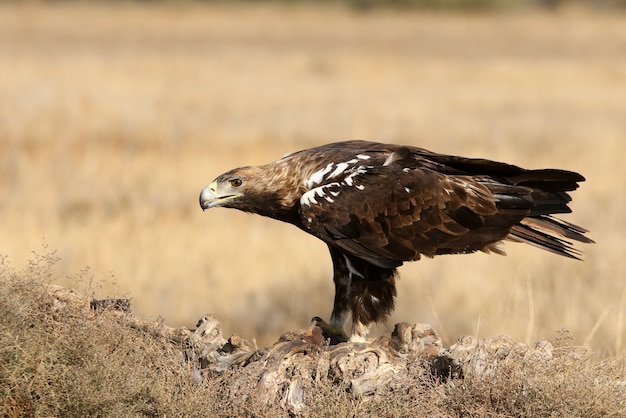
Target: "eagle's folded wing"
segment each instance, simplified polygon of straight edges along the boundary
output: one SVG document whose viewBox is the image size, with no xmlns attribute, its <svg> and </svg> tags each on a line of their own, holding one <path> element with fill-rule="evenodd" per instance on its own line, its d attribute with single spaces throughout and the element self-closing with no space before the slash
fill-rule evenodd
<svg viewBox="0 0 626 418">
<path fill-rule="evenodd" d="M 306 229 L 326 242 L 381 267 L 392 267 L 401 265 L 403 261 L 418 260 L 422 254 L 429 256 L 446 253 L 460 253 L 480 250 L 506 237 L 511 226 L 528 214 L 532 205 L 527 196 L 531 191 L 525 187 L 505 186 L 515 189 L 516 208 L 500 215 L 494 195 L 487 186 L 467 176 L 448 176 L 422 167 L 406 167 L 399 161 L 395 164 L 362 166 L 346 172 L 344 177 L 335 178 L 308 191 L 300 200 L 300 217 Z"/>
</svg>

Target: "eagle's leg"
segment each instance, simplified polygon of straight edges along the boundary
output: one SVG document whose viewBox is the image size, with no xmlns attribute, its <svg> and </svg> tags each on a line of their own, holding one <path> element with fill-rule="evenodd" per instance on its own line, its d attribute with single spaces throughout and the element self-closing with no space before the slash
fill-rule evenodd
<svg viewBox="0 0 626 418">
<path fill-rule="evenodd" d="M 364 342 L 366 338 L 372 323 L 384 321 L 393 310 L 395 305 L 396 288 L 395 285 L 395 269 L 382 269 L 374 266 L 374 268 L 385 274 L 377 280 L 368 280 L 360 279 L 352 281 L 350 292 L 350 301 L 352 313 L 352 330 L 350 341 L 355 342 Z"/>
<path fill-rule="evenodd" d="M 336 290 L 333 311 L 329 323 L 326 323 L 318 317 L 313 318 L 317 326 L 322 329 L 322 334 L 326 339 L 330 339 L 330 344 L 332 345 L 348 341 L 348 337 L 345 332 L 344 327 L 350 312 L 348 299 L 350 284 L 350 277 L 346 275 L 342 275 L 334 274 L 334 281 Z"/>
<path fill-rule="evenodd" d="M 351 280 L 349 275 L 335 275 L 334 277 L 335 289 L 335 295 L 333 309 L 329 323 L 332 326 L 339 329 L 343 329 L 350 313 L 349 297 Z"/>
<path fill-rule="evenodd" d="M 329 323 L 333 327 L 339 329 L 343 329 L 350 313 L 350 303 L 349 296 L 350 292 L 351 274 L 348 269 L 345 256 L 332 247 L 329 247 L 333 264 L 333 279 L 335 286 L 335 294 L 332 314 Z"/>
<path fill-rule="evenodd" d="M 396 268 L 384 268 L 376 266 L 364 260 L 342 253 L 329 245 L 330 252 L 333 262 L 335 290 L 335 296 L 333 310 L 330 321 L 331 326 L 338 329 L 343 329 L 350 312 L 352 313 L 352 329 L 350 341 L 357 342 L 364 342 L 366 338 L 372 323 L 382 321 L 392 312 L 395 304 L 394 299 L 396 295 L 395 278 Z"/>
</svg>

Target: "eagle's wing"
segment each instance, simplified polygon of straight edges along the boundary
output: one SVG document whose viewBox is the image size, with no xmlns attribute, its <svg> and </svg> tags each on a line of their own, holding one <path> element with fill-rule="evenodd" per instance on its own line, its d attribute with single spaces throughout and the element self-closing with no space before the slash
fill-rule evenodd
<svg viewBox="0 0 626 418">
<path fill-rule="evenodd" d="M 470 252 L 495 248 L 492 244 L 506 237 L 511 227 L 527 216 L 534 203 L 530 197 L 531 188 L 502 184 L 491 178 L 446 175 L 424 166 L 412 155 L 403 155 L 397 151 L 399 157 L 395 159 L 393 155 L 380 155 L 364 161 L 353 159 L 350 166 L 343 164 L 341 172 L 327 169 L 325 180 L 304 194 L 300 200 L 300 215 L 305 229 L 329 244 L 381 267 L 397 267 L 404 261 L 419 259 L 421 254 L 430 256 L 438 254 Z M 501 203 L 505 196 L 508 202 Z"/>
</svg>

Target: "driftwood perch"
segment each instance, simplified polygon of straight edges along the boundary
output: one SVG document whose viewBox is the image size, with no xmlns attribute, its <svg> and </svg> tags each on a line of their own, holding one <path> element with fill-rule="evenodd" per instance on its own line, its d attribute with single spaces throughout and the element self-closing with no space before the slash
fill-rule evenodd
<svg viewBox="0 0 626 418">
<path fill-rule="evenodd" d="M 342 342 L 337 344 L 330 344 L 334 337 L 327 334 L 327 328 L 314 321 L 308 328 L 286 333 L 272 346 L 257 349 L 237 335 L 224 339 L 220 322 L 211 314 L 201 318 L 194 330 L 169 327 L 160 322 L 143 320 L 133 316 L 129 300 L 123 299 L 91 300 L 64 288 L 50 286 L 50 292 L 54 298 L 53 304 L 57 310 L 68 304 L 82 305 L 86 315 L 97 315 L 102 311 L 112 312 L 128 325 L 146 332 L 166 337 L 183 350 L 184 357 L 195 369 L 192 379 L 198 383 L 230 373 L 231 378 L 225 383 L 232 386 L 228 393 L 245 397 L 251 387 L 269 404 L 279 404 L 284 411 L 297 415 L 306 409 L 307 392 L 315 389 L 315 384 L 323 380 L 329 381 L 352 394 L 355 399 L 366 397 L 380 389 L 403 390 L 410 381 L 415 382 L 415 374 L 421 374 L 435 382 L 468 377 L 490 379 L 503 368 L 515 363 L 530 361 L 534 363 L 549 362 L 553 356 L 553 347 L 548 341 L 540 341 L 533 348 L 517 342 L 507 335 L 483 340 L 468 335 L 460 338 L 449 348 L 444 348 L 438 334 L 427 324 L 397 323 L 392 333 L 385 334 L 367 343 Z"/>
<path fill-rule="evenodd" d="M 469 376 L 487 378 L 507 364 L 527 360 L 542 362 L 552 360 L 552 344 L 543 340 L 531 348 L 506 336 L 484 339 L 467 336 L 461 338 L 448 349 L 444 348 L 438 335 L 428 324 L 397 323 L 392 333 L 383 335 L 368 343 L 353 343 L 345 342 L 330 346 L 322 328 L 313 323 L 308 329 L 286 333 L 272 346 L 255 350 L 246 341 L 235 335 L 226 340 L 221 334 L 221 325 L 213 315 L 207 315 L 198 322 L 197 327 L 186 339 L 188 345 L 187 358 L 198 363 L 205 377 L 216 376 L 228 370 L 235 370 L 251 375 L 258 384 L 256 389 L 265 392 L 268 400 L 279 399 L 283 408 L 296 413 L 305 407 L 306 391 L 316 379 L 327 378 L 347 389 L 357 398 L 373 394 L 378 388 L 403 389 L 409 373 L 415 373 L 415 364 L 422 365 L 421 372 L 440 380 Z"/>
<path fill-rule="evenodd" d="M 244 340 L 235 335 L 226 340 L 222 337 L 220 324 L 213 315 L 207 315 L 198 322 L 197 329 L 186 339 L 189 344 L 188 358 L 198 362 L 203 372 L 209 376 L 219 375 L 228 369 L 237 368 L 243 369 L 260 367 L 259 383 L 263 390 L 288 386 L 287 401 L 297 407 L 298 392 L 304 386 L 298 382 L 303 379 L 313 379 L 320 376 L 326 376 L 339 383 L 347 384 L 354 396 L 361 396 L 374 392 L 380 385 L 401 385 L 401 374 L 405 371 L 407 361 L 436 358 L 444 354 L 439 336 L 426 324 L 397 324 L 393 333 L 384 335 L 369 343 L 344 343 L 329 345 L 321 328 L 314 324 L 307 329 L 284 334 L 273 346 L 255 350 Z M 440 375 L 449 372 L 439 369 Z"/>
</svg>

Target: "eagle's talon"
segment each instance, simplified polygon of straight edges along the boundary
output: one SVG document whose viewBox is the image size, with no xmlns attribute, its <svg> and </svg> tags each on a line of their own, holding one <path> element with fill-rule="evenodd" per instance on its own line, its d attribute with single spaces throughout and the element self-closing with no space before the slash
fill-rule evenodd
<svg viewBox="0 0 626 418">
<path fill-rule="evenodd" d="M 328 323 L 322 319 L 318 316 L 314 316 L 311 321 L 311 325 L 319 327 L 322 331 L 323 337 L 329 341 L 329 345 L 336 345 L 343 342 L 348 342 L 349 338 L 343 329 L 338 327 L 333 326 Z"/>
</svg>

